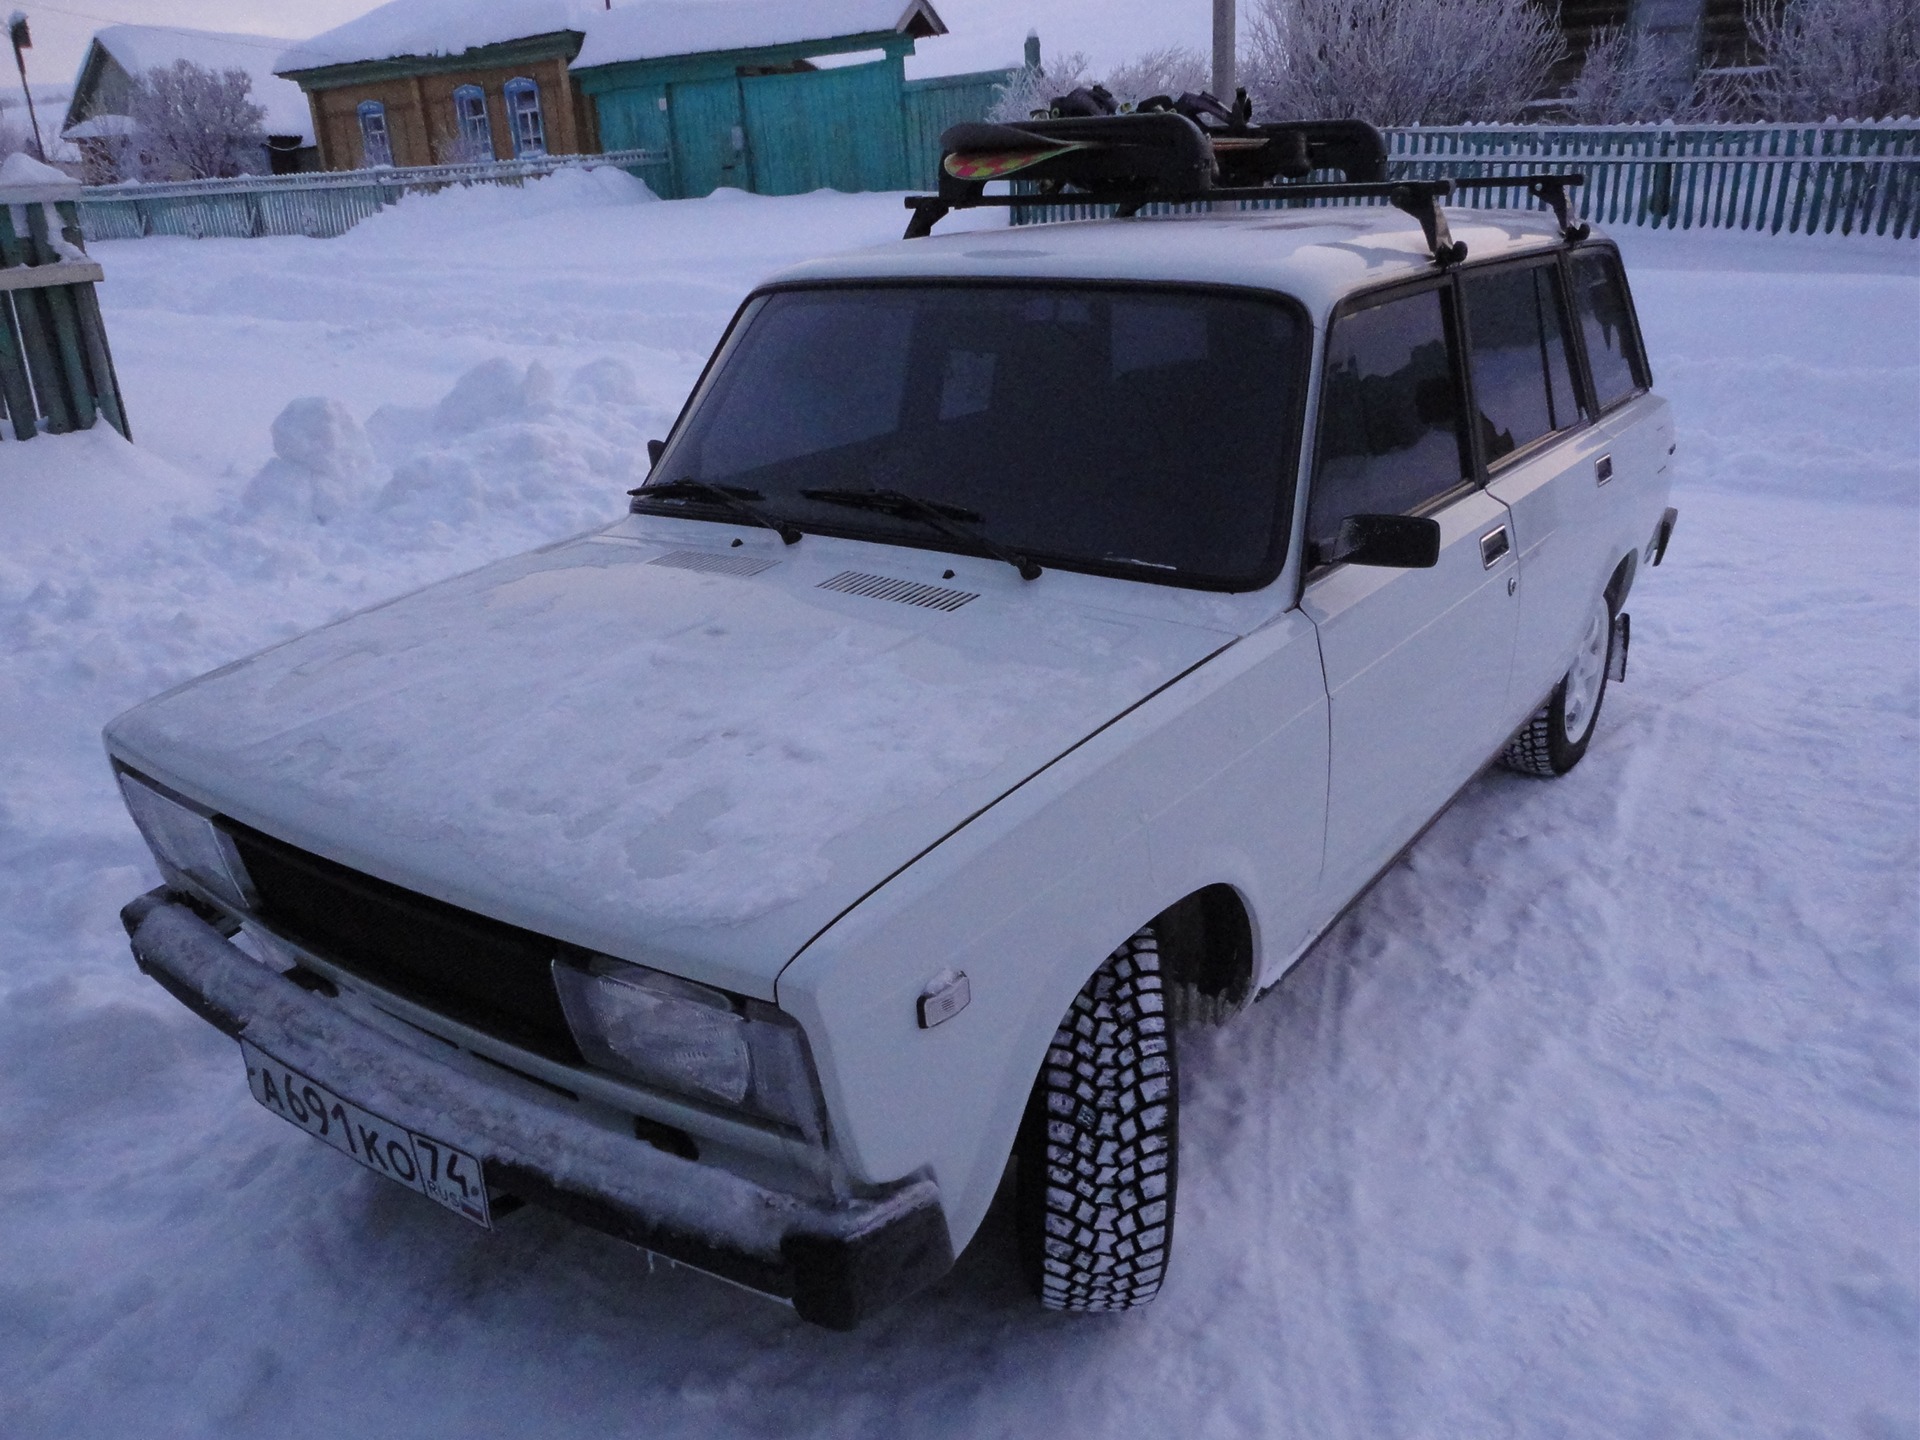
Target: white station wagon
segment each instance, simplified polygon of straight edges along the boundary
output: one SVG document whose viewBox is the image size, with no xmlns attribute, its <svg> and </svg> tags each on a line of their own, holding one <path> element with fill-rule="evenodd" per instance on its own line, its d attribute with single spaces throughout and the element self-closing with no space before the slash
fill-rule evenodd
<svg viewBox="0 0 1920 1440">
<path fill-rule="evenodd" d="M 1490 761 L 1549 776 L 1579 762 L 1625 655 L 1629 589 L 1666 550 L 1672 421 L 1651 383 L 1618 253 L 1567 219 L 1563 176 L 1539 187 L 1560 212 L 1440 210 L 1448 181 L 1389 184 L 1368 152 L 1338 185 L 1247 183 L 1247 151 L 1287 151 L 1256 183 L 1341 160 L 1323 131 L 1169 114 L 950 134 L 942 195 L 917 201 L 911 239 L 790 269 L 749 295 L 622 521 L 373 608 L 158 696 L 107 728 L 111 763 L 166 882 L 124 912 L 140 967 L 240 1044 L 254 1098 L 341 1152 L 482 1225 L 528 1201 L 791 1303 L 805 1319 L 842 1329 L 942 1275 L 981 1224 L 1011 1162 L 1023 1264 L 1047 1306 L 1111 1311 L 1151 1300 L 1167 1271 L 1177 1201 L 1179 1021 L 1224 1019 L 1277 981 Z M 1077 199 L 1119 201 L 1120 217 L 930 237 L 933 222 L 1007 172 Z M 1142 199 L 1390 199 L 1394 203 L 1135 215 Z M 1166 140 L 1213 168 L 1170 185 L 1121 151 Z"/>
</svg>

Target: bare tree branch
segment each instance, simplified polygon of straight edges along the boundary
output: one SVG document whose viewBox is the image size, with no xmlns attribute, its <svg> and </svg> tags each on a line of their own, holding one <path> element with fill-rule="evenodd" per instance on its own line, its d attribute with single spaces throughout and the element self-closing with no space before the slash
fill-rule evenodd
<svg viewBox="0 0 1920 1440">
<path fill-rule="evenodd" d="M 1767 63 L 1741 87 L 1755 118 L 1794 121 L 1888 118 L 1920 114 L 1920 7 L 1908 0 L 1747 0 L 1746 17 L 1750 34 Z"/>
<path fill-rule="evenodd" d="M 1379 125 L 1441 124 L 1514 120 L 1541 91 L 1566 46 L 1551 11 L 1530 0 L 1254 0 L 1243 68 L 1258 113 L 1269 118 L 1360 118 Z"/>
<path fill-rule="evenodd" d="M 1645 36 L 1625 28 L 1611 28 L 1594 35 L 1582 69 L 1564 105 L 1570 119 L 1581 124 L 1624 124 L 1666 119 L 1705 119 L 1705 107 L 1696 97 L 1694 72 L 1672 47 L 1647 40 Z"/>
<path fill-rule="evenodd" d="M 184 60 L 146 71 L 134 88 L 129 111 L 138 131 L 142 168 L 149 179 L 205 179 L 259 172 L 266 168 L 265 108 L 250 101 L 251 79 L 242 69 L 216 72 Z"/>
<path fill-rule="evenodd" d="M 1089 58 L 1083 51 L 1050 57 L 1039 71 L 1020 70 L 998 92 L 998 98 L 988 118 L 1004 123 L 1029 118 L 1037 112 L 1045 113 L 1054 98 L 1097 83 L 1105 86 L 1123 111 L 1160 94 L 1176 99 L 1183 93 L 1207 91 L 1209 84 L 1209 62 L 1197 50 L 1173 45 L 1144 53 L 1109 72 L 1104 78 L 1094 76 Z"/>
</svg>

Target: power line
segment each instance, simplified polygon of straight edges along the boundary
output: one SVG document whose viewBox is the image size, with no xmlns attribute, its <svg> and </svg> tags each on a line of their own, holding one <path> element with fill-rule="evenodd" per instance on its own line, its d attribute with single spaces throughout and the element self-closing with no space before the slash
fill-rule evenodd
<svg viewBox="0 0 1920 1440">
<path fill-rule="evenodd" d="M 72 18 L 80 18 L 112 25 L 123 25 L 135 28 L 167 32 L 190 37 L 202 37 L 212 34 L 236 44 L 249 45 L 265 50 L 284 52 L 294 41 L 262 36 L 256 37 L 228 32 L 215 32 L 170 25 L 154 25 L 72 9 L 64 6 L 34 2 L 34 10 L 48 11 Z"/>
</svg>

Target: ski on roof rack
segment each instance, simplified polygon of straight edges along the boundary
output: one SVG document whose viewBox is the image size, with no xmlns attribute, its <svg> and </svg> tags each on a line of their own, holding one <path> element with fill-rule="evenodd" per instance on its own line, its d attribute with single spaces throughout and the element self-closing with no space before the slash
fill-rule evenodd
<svg viewBox="0 0 1920 1440">
<path fill-rule="evenodd" d="M 926 237 L 943 217 L 957 209 L 1061 204 L 1115 206 L 1119 217 L 1131 217 L 1147 204 L 1382 198 L 1418 219 L 1435 262 L 1446 267 L 1465 259 L 1466 246 L 1452 239 L 1439 203 L 1459 189 L 1523 188 L 1552 209 L 1569 244 L 1585 238 L 1589 228 L 1573 220 L 1567 190 L 1584 182 L 1580 174 L 1533 174 L 1485 177 L 1388 180 L 1385 142 L 1373 126 L 1353 120 L 1253 124 L 1243 95 L 1231 111 L 1208 96 L 1186 96 L 1129 114 L 1074 114 L 1007 123 L 963 123 L 943 132 L 939 193 L 907 197 L 909 239 Z M 1031 193 L 988 195 L 985 187 L 995 180 L 1016 180 L 1036 187 Z M 1340 182 L 1307 183 L 1306 176 L 1335 169 L 1347 177 Z M 1226 124 L 1200 123 L 1223 116 Z"/>
</svg>

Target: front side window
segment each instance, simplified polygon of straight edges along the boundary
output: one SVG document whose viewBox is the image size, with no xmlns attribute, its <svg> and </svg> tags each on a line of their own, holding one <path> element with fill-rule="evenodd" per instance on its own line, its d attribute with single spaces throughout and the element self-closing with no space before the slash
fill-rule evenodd
<svg viewBox="0 0 1920 1440">
<path fill-rule="evenodd" d="M 1591 251 L 1574 256 L 1571 269 L 1575 299 L 1597 403 L 1604 411 L 1646 386 L 1644 361 L 1639 352 L 1627 293 L 1616 258 L 1603 251 Z"/>
<path fill-rule="evenodd" d="M 393 158 L 385 108 L 381 102 L 368 100 L 360 103 L 357 110 L 363 145 L 363 167 L 368 168 L 392 166 Z"/>
<path fill-rule="evenodd" d="M 491 161 L 494 157 L 492 140 L 484 91 L 478 85 L 462 85 L 453 91 L 456 128 L 456 159 L 464 163 Z"/>
<path fill-rule="evenodd" d="M 1468 348 L 1479 432 L 1489 464 L 1550 434 L 1576 425 L 1581 417 L 1574 386 L 1555 266 L 1551 263 L 1468 273 L 1460 280 L 1467 310 Z"/>
<path fill-rule="evenodd" d="M 1278 572 L 1287 523 L 1286 470 L 1294 449 L 1308 326 L 1291 304 L 1247 295 L 1171 288 L 947 284 L 786 290 L 759 297 L 748 307 L 652 478 L 726 485 L 806 528 L 965 551 L 969 546 L 932 533 L 924 520 L 822 501 L 807 491 L 896 491 L 944 507 L 953 525 L 1041 562 L 1208 588 L 1254 589 Z"/>
<path fill-rule="evenodd" d="M 522 77 L 508 81 L 504 88 L 510 129 L 516 157 L 542 156 L 547 152 L 538 86 L 534 80 Z"/>
<path fill-rule="evenodd" d="M 1336 320 L 1328 343 L 1318 459 L 1308 514 L 1308 539 L 1316 555 L 1330 554 L 1344 518 L 1361 514 L 1409 514 L 1463 483 L 1467 470 L 1462 443 L 1461 408 L 1443 289 L 1431 288 L 1343 315 Z"/>
</svg>

